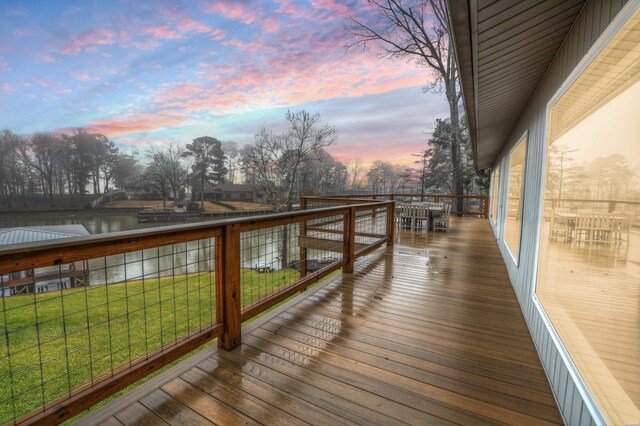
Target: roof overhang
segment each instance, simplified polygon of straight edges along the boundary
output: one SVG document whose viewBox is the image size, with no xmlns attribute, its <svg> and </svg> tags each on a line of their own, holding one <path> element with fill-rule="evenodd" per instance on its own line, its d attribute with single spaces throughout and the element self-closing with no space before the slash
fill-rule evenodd
<svg viewBox="0 0 640 426">
<path fill-rule="evenodd" d="M 448 0 L 452 38 L 459 72 L 464 104 L 467 114 L 476 168 L 481 170 L 492 166 L 545 74 L 583 7 L 586 0 L 529 0 L 522 2 L 503 0 L 494 1 L 470 0 Z"/>
</svg>

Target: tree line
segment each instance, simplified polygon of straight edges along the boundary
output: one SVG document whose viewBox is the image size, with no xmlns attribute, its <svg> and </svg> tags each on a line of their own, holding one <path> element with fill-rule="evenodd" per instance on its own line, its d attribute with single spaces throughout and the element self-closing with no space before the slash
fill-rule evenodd
<svg viewBox="0 0 640 426">
<path fill-rule="evenodd" d="M 427 149 L 417 155 L 416 166 L 399 166 L 378 159 L 367 165 L 358 158 L 341 163 L 326 151 L 337 139 L 335 127 L 322 122 L 320 115 L 301 110 L 285 113 L 287 129 L 279 134 L 264 128 L 257 132 L 253 143 L 240 147 L 237 143 L 208 136 L 199 137 L 186 144 L 173 141 L 151 147 L 140 153 L 125 153 L 105 135 L 91 133 L 84 129 L 76 129 L 69 133 L 38 132 L 30 135 L 20 135 L 9 130 L 0 130 L 0 197 L 4 209 L 18 209 L 25 206 L 19 202 L 33 196 L 46 198 L 52 208 L 61 198 L 92 194 L 96 196 L 112 190 L 124 190 L 167 201 L 184 199 L 191 192 L 193 200 L 204 201 L 204 194 L 211 185 L 225 182 L 250 184 L 261 195 L 264 202 L 276 210 L 290 210 L 302 194 L 379 193 L 415 193 L 419 192 L 452 193 L 455 188 L 453 181 L 453 162 L 450 155 L 449 120 L 436 120 L 433 136 L 427 143 Z M 469 176 L 464 183 L 465 194 L 486 193 L 487 179 L 475 173 L 471 159 L 468 134 L 461 132 L 460 138 L 467 153 L 464 169 Z"/>
</svg>

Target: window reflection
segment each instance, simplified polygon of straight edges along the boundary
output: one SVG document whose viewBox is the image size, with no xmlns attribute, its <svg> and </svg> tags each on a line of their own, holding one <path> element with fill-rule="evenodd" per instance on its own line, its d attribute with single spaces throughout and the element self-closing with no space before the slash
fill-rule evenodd
<svg viewBox="0 0 640 426">
<path fill-rule="evenodd" d="M 543 223 L 541 229 L 537 287 L 537 293 L 553 324 L 601 409 L 611 424 L 620 424 L 640 418 L 640 178 L 640 37 L 640 11 L 634 16 L 588 67 L 551 109 L 545 183 Z"/>
<path fill-rule="evenodd" d="M 508 184 L 506 206 L 505 235 L 505 241 L 513 257 L 517 262 L 519 255 L 520 239 L 522 208 L 522 197 L 524 189 L 524 178 L 526 147 L 526 137 L 523 137 L 509 155 L 509 168 L 507 184 Z"/>
<path fill-rule="evenodd" d="M 492 177 L 492 181 L 491 206 L 491 216 L 495 222 L 497 220 L 498 198 L 499 191 L 500 175 L 500 165 L 498 165 L 493 172 Z"/>
</svg>

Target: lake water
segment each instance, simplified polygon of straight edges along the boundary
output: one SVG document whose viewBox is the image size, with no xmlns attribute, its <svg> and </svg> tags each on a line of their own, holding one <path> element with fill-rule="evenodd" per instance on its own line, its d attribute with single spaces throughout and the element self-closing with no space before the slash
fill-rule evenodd
<svg viewBox="0 0 640 426">
<path fill-rule="evenodd" d="M 178 244 L 89 260 L 89 280 L 92 285 L 121 282 L 127 280 L 209 271 L 213 271 L 213 239 L 207 239 L 188 243 Z M 26 214 L 18 216 L 0 216 L 0 228 L 23 226 L 82 224 L 90 234 L 99 234 L 163 226 L 157 223 L 139 223 L 135 214 L 96 214 L 81 212 L 75 213 L 61 213 L 53 212 L 44 214 Z M 282 245 L 283 235 L 279 229 L 265 229 L 241 235 L 241 267 L 254 269 L 257 265 L 270 267 L 276 270 L 281 268 L 280 250 Z M 299 258 L 299 251 L 297 239 L 298 233 L 297 226 L 292 226 L 287 236 L 288 262 Z M 318 250 L 309 250 L 309 258 L 329 257 L 335 254 Z M 195 219 L 192 223 L 203 222 Z M 184 222 L 174 222 L 167 225 Z"/>
<path fill-rule="evenodd" d="M 138 219 L 135 213 L 126 214 L 120 213 L 107 214 L 109 213 L 77 212 L 68 213 L 54 212 L 48 213 L 29 213 L 18 215 L 0 215 L 0 228 L 24 226 L 61 225 L 72 224 L 82 224 L 90 234 L 99 234 L 122 231 L 132 230 L 160 226 L 156 223 L 138 223 Z"/>
</svg>

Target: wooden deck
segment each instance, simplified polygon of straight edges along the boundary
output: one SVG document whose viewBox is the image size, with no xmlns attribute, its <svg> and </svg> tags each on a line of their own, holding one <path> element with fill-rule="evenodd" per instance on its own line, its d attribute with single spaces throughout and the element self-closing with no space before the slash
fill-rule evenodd
<svg viewBox="0 0 640 426">
<path fill-rule="evenodd" d="M 359 262 L 353 275 L 338 275 L 248 326 L 241 346 L 230 353 L 211 347 L 78 422 L 82 424 L 294 424 L 477 424 L 553 424 L 563 423 L 525 324 L 488 223 L 486 219 L 453 219 L 451 233 L 413 234 L 399 231 L 394 249 L 382 249 Z"/>
</svg>

